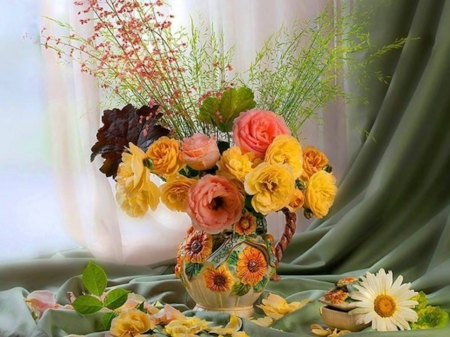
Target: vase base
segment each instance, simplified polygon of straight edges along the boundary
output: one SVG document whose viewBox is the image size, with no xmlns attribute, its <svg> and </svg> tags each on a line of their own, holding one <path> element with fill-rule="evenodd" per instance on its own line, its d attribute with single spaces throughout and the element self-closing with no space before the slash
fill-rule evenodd
<svg viewBox="0 0 450 337">
<path fill-rule="evenodd" d="M 253 306 L 242 307 L 234 308 L 210 308 L 204 307 L 198 304 L 192 309 L 195 311 L 205 311 L 216 312 L 232 314 L 242 318 L 249 318 L 253 316 L 255 311 Z"/>
</svg>

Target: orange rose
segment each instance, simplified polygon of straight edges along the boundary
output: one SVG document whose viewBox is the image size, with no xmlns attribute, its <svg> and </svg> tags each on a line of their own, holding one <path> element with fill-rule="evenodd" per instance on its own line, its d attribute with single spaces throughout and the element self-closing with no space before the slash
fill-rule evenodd
<svg viewBox="0 0 450 337">
<path fill-rule="evenodd" d="M 185 164 L 182 160 L 181 156 L 181 152 L 179 148 L 179 143 L 177 140 L 173 139 L 163 136 L 150 145 L 146 153 L 147 157 L 151 160 L 152 164 L 152 172 L 158 175 L 165 176 L 170 176 L 176 174 Z"/>
<path fill-rule="evenodd" d="M 241 216 L 242 210 L 244 206 L 244 197 L 236 185 L 226 178 L 220 176 L 206 175 L 199 180 L 190 189 L 188 195 L 188 201 L 187 214 L 191 217 L 193 225 L 197 230 L 203 230 L 209 233 L 214 234 L 231 227 L 234 223 L 238 221 Z"/>
<path fill-rule="evenodd" d="M 220 154 L 216 141 L 216 136 L 212 136 L 210 139 L 206 134 L 196 133 L 190 137 L 183 140 L 182 145 L 182 155 L 185 162 L 191 167 L 196 170 L 206 170 L 211 168 L 215 165 L 219 158 Z"/>
<path fill-rule="evenodd" d="M 304 195 L 302 191 L 298 189 L 295 189 L 292 197 L 287 207 L 288 208 L 290 212 L 295 212 L 299 210 L 303 207 L 305 199 Z"/>
<path fill-rule="evenodd" d="M 315 173 L 323 169 L 328 163 L 328 159 L 323 152 L 312 146 L 307 146 L 303 151 L 303 171 L 301 175 L 301 180 L 306 181 Z"/>
<path fill-rule="evenodd" d="M 275 114 L 274 112 L 261 110 L 250 110 L 243 113 L 235 119 L 233 127 L 233 140 L 241 149 L 243 153 L 252 152 L 259 158 L 263 158 L 268 147 L 276 136 L 283 134 L 291 135 L 290 130 L 281 116 Z"/>
</svg>

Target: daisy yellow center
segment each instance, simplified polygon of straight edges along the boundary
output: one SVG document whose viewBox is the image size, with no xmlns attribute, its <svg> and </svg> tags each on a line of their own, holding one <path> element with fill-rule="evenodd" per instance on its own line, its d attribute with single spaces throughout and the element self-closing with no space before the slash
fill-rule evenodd
<svg viewBox="0 0 450 337">
<path fill-rule="evenodd" d="M 395 312 L 397 307 L 395 299 L 391 296 L 389 295 L 383 294 L 377 296 L 374 302 L 374 309 L 377 314 L 382 317 L 392 317 Z"/>
</svg>

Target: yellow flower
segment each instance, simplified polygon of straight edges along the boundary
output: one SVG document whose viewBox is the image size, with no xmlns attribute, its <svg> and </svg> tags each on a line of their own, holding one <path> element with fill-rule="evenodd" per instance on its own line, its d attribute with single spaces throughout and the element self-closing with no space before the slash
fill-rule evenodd
<svg viewBox="0 0 450 337">
<path fill-rule="evenodd" d="M 315 335 L 325 337 L 336 337 L 351 333 L 351 331 L 350 330 L 346 330 L 330 329 L 331 328 L 324 329 L 321 325 L 317 324 L 312 324 L 311 326 L 311 330 Z"/>
<path fill-rule="evenodd" d="M 251 286 L 254 286 L 261 281 L 266 274 L 267 270 L 267 263 L 264 254 L 258 249 L 251 246 L 247 246 L 238 256 L 238 260 L 236 270 L 236 274 L 239 278 L 243 284 L 247 284 Z"/>
<path fill-rule="evenodd" d="M 129 149 L 122 154 L 122 161 L 119 166 L 116 181 L 116 199 L 121 208 L 129 215 L 133 217 L 143 217 L 147 212 L 149 207 L 154 211 L 159 203 L 160 193 L 159 188 L 149 178 L 150 172 L 148 168 L 144 165 L 145 153 L 138 147 L 130 142 Z"/>
<path fill-rule="evenodd" d="M 232 337 L 251 337 L 244 331 L 236 331 L 238 332 L 234 332 L 231 336 Z"/>
<path fill-rule="evenodd" d="M 265 316 L 260 318 L 254 319 L 250 319 L 250 321 L 258 325 L 262 326 L 267 327 L 273 323 L 273 319 L 267 316 Z"/>
<path fill-rule="evenodd" d="M 152 172 L 159 175 L 166 176 L 170 176 L 176 174 L 185 164 L 182 159 L 182 155 L 180 149 L 180 145 L 178 141 L 164 136 L 160 138 L 150 145 L 146 153 L 147 157 L 151 160 L 152 164 Z"/>
<path fill-rule="evenodd" d="M 132 337 L 145 332 L 151 329 L 155 328 L 156 325 L 154 320 L 150 316 L 143 312 L 139 310 L 135 309 L 130 309 L 132 310 L 122 311 L 117 317 L 113 319 L 111 325 L 110 334 L 114 337 Z"/>
<path fill-rule="evenodd" d="M 208 322 L 197 317 L 184 317 L 186 318 L 176 319 L 171 321 L 164 327 L 164 332 L 171 336 L 177 337 L 178 336 L 192 336 L 202 331 L 208 330 L 209 328 Z"/>
<path fill-rule="evenodd" d="M 254 209 L 262 214 L 266 215 L 272 212 L 277 211 L 288 205 L 294 192 L 295 186 L 295 179 L 292 172 L 292 168 L 286 164 L 276 164 L 262 163 L 249 173 L 247 174 L 244 186 L 247 193 L 253 196 L 251 203 Z"/>
<path fill-rule="evenodd" d="M 116 199 L 122 210 L 124 210 L 129 216 L 134 217 L 143 217 L 147 212 L 149 207 L 153 210 L 155 210 L 159 202 L 160 195 L 160 191 L 158 187 L 151 181 L 147 178 L 142 186 L 139 190 L 134 192 L 133 194 L 129 194 L 125 186 L 120 183 L 116 183 Z"/>
<path fill-rule="evenodd" d="M 328 163 L 328 159 L 324 153 L 312 146 L 307 146 L 303 152 L 303 171 L 301 175 L 301 180 L 306 181 L 315 173 L 323 169 Z"/>
<path fill-rule="evenodd" d="M 220 159 L 217 163 L 218 168 L 217 175 L 220 175 L 232 180 L 236 179 L 242 183 L 244 182 L 246 174 L 248 173 L 262 161 L 256 157 L 254 153 L 250 152 L 243 154 L 240 148 L 235 146 L 224 151 Z"/>
<path fill-rule="evenodd" d="M 286 164 L 290 165 L 293 169 L 293 173 L 295 178 L 299 178 L 301 176 L 303 169 L 303 159 L 302 148 L 298 140 L 294 137 L 289 135 L 284 134 L 276 137 L 273 141 L 268 148 L 266 152 L 264 161 L 273 164 Z"/>
<path fill-rule="evenodd" d="M 335 185 L 336 179 L 332 174 L 325 171 L 319 171 L 312 175 L 306 185 L 305 198 L 305 206 L 312 211 L 313 215 L 318 218 L 321 218 L 327 215 L 330 207 L 331 207 L 334 201 L 335 196 L 337 192 L 337 188 Z"/>
<path fill-rule="evenodd" d="M 290 212 L 295 212 L 299 210 L 303 207 L 305 199 L 304 195 L 302 191 L 298 189 L 295 189 L 291 199 L 287 207 L 288 208 Z"/>
<path fill-rule="evenodd" d="M 209 331 L 210 332 L 214 334 L 223 335 L 230 335 L 235 336 L 235 333 L 237 333 L 241 326 L 241 322 L 239 318 L 235 315 L 231 315 L 229 323 L 224 327 L 221 326 L 215 327 L 210 328 Z"/>
<path fill-rule="evenodd" d="M 289 303 L 284 299 L 280 296 L 270 293 L 267 298 L 262 300 L 262 304 L 257 306 L 262 309 L 266 315 L 275 320 L 282 318 L 283 316 L 301 308 L 309 302 L 309 300 L 304 300 L 300 302 L 295 302 Z"/>
<path fill-rule="evenodd" d="M 234 278 L 226 267 L 223 265 L 216 269 L 214 268 L 207 268 L 204 273 L 204 276 L 206 287 L 212 291 L 217 292 L 223 292 L 229 290 L 233 284 Z"/>
<path fill-rule="evenodd" d="M 129 143 L 129 150 L 122 152 L 122 161 L 119 165 L 116 178 L 117 183 L 121 184 L 126 193 L 131 195 L 134 193 L 139 191 L 142 187 L 149 175 L 149 171 L 144 165 L 145 154 L 143 150 L 132 143 Z"/>
<path fill-rule="evenodd" d="M 179 176 L 169 180 L 161 186 L 161 200 L 170 210 L 174 211 L 185 212 L 188 192 L 190 188 L 197 181 L 194 179 L 190 179 L 183 176 Z"/>
</svg>

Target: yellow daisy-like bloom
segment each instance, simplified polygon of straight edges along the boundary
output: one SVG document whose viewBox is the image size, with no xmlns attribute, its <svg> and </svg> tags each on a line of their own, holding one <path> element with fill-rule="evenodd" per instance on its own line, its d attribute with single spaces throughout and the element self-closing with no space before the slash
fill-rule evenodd
<svg viewBox="0 0 450 337">
<path fill-rule="evenodd" d="M 167 206 L 167 208 L 173 211 L 185 212 L 188 193 L 189 189 L 195 184 L 196 180 L 192 179 L 183 176 L 179 176 L 171 179 L 164 184 L 160 186 L 161 192 L 161 199 L 163 203 Z"/>
<path fill-rule="evenodd" d="M 136 190 L 131 194 L 127 188 L 122 184 L 118 182 L 115 187 L 116 189 L 116 199 L 122 210 L 124 210 L 129 216 L 134 217 L 142 217 L 148 212 L 149 206 L 152 210 L 156 210 L 159 203 L 160 191 L 156 184 L 155 184 L 147 178 L 144 182 L 139 190 Z"/>
<path fill-rule="evenodd" d="M 393 283 L 393 275 L 390 270 L 387 274 L 384 269 L 380 269 L 380 271 L 375 275 L 369 272 L 364 276 L 361 277 L 360 285 L 356 284 L 354 286 L 358 291 L 350 294 L 357 308 L 350 311 L 350 315 L 359 315 L 356 324 L 367 324 L 371 322 L 373 330 L 384 331 L 410 330 L 409 322 L 414 322 L 418 318 L 417 314 L 413 309 L 419 302 L 410 299 L 417 294 L 410 287 L 410 283 L 402 284 L 403 280 L 403 276 L 399 276 Z"/>
<path fill-rule="evenodd" d="M 337 192 L 336 182 L 336 178 L 332 174 L 325 171 L 319 171 L 312 175 L 307 183 L 306 187 L 305 196 L 305 206 L 312 211 L 315 217 L 321 218 L 327 215 L 330 207 L 331 207 L 334 201 L 335 196 Z"/>
<path fill-rule="evenodd" d="M 232 180 L 235 179 L 242 183 L 244 182 L 246 174 L 248 173 L 261 162 L 261 159 L 257 158 L 254 153 L 250 152 L 243 154 L 240 148 L 235 146 L 224 151 L 220 159 L 217 163 L 218 169 L 216 173 L 218 175 L 220 175 Z"/>
<path fill-rule="evenodd" d="M 236 274 L 243 284 L 247 284 L 254 287 L 257 283 L 261 281 L 266 274 L 267 270 L 267 263 L 264 254 L 259 250 L 253 247 L 247 246 L 242 252 L 238 254 L 238 261 L 237 263 Z"/>
<path fill-rule="evenodd" d="M 294 177 L 298 179 L 301 175 L 303 170 L 303 159 L 302 148 L 298 140 L 294 137 L 286 134 L 278 135 L 269 146 L 266 152 L 265 156 L 264 161 L 273 164 L 287 164 L 291 166 L 293 170 Z"/>
<path fill-rule="evenodd" d="M 267 298 L 263 299 L 261 305 L 257 306 L 262 309 L 267 316 L 275 320 L 282 318 L 283 316 L 301 308 L 309 302 L 309 300 L 304 300 L 300 302 L 294 302 L 288 303 L 285 299 L 278 295 L 270 293 Z"/>
<path fill-rule="evenodd" d="M 193 231 L 187 239 L 184 247 L 185 259 L 187 262 L 198 263 L 203 262 L 212 252 L 213 240 L 211 234 L 204 231 Z"/>
<path fill-rule="evenodd" d="M 276 164 L 262 163 L 249 173 L 247 175 L 245 179 L 245 190 L 249 195 L 253 195 L 251 203 L 253 208 L 257 211 L 265 215 L 281 209 L 289 204 L 295 189 L 295 180 L 291 166 L 284 164 Z"/>
<path fill-rule="evenodd" d="M 207 288 L 215 292 L 222 292 L 226 291 L 230 289 L 234 282 L 233 277 L 229 271 L 224 265 L 223 265 L 216 269 L 211 267 L 206 269 L 204 273 L 204 277 L 205 283 Z"/>
<path fill-rule="evenodd" d="M 150 145 L 146 153 L 147 157 L 151 160 L 152 166 L 152 172 L 159 175 L 166 176 L 170 176 L 175 174 L 186 165 L 182 159 L 182 153 L 180 149 L 180 145 L 178 141 L 164 136 L 160 138 Z"/>
<path fill-rule="evenodd" d="M 112 320 L 110 331 L 110 334 L 115 337 L 133 337 L 152 329 L 156 326 L 155 322 L 150 316 L 143 312 L 139 310 L 135 309 L 123 311 L 117 317 Z"/>
<path fill-rule="evenodd" d="M 243 214 L 237 223 L 234 224 L 234 230 L 240 235 L 249 235 L 254 233 L 256 229 L 257 223 L 256 218 L 252 213 L 248 212 L 244 214 Z"/>
<path fill-rule="evenodd" d="M 299 210 L 303 207 L 305 200 L 305 199 L 304 195 L 302 191 L 298 189 L 295 189 L 291 199 L 287 207 L 288 208 L 290 212 L 295 212 Z"/>
</svg>

